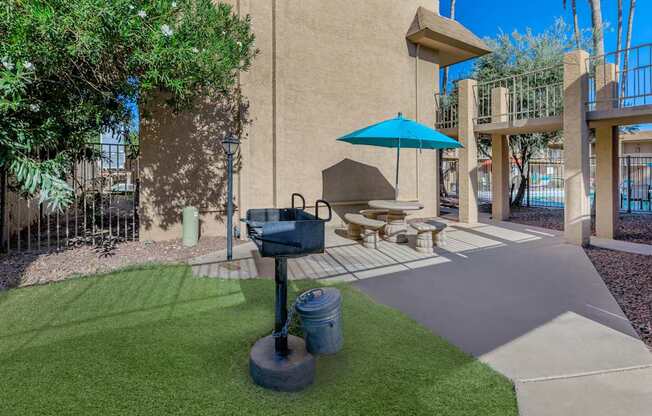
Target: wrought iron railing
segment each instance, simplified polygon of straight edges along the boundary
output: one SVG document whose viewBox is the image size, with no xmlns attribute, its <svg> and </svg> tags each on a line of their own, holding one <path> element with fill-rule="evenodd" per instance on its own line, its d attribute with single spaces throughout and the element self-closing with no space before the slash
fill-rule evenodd
<svg viewBox="0 0 652 416">
<path fill-rule="evenodd" d="M 445 95 L 438 92 L 435 96 L 435 115 L 436 117 L 435 128 L 440 130 L 458 128 L 458 94 L 451 94 Z"/>
<path fill-rule="evenodd" d="M 11 181 L 8 182 L 5 191 L 6 199 L 4 228 L 2 232 L 2 252 L 60 249 L 68 246 L 86 244 L 100 246 L 120 241 L 132 241 L 138 239 L 139 230 L 138 213 L 139 167 L 138 146 L 126 144 L 102 144 L 98 143 L 88 146 L 94 156 L 79 161 L 72 166 L 66 178 L 67 182 L 74 191 L 73 203 L 61 211 L 50 209 L 46 203 L 40 203 L 38 196 L 28 198 L 12 188 Z"/>
<path fill-rule="evenodd" d="M 510 180 L 511 199 L 514 199 L 523 178 L 527 181 L 522 202 L 523 206 L 554 208 L 564 208 L 564 164 L 562 159 L 535 159 L 528 162 L 522 176 L 513 160 L 511 161 Z M 618 200 L 620 210 L 624 212 L 652 213 L 652 157 L 625 156 L 619 158 L 620 174 Z M 482 203 L 490 203 L 492 199 L 491 188 L 491 161 L 484 159 L 478 159 L 478 200 Z M 459 179 L 457 159 L 443 159 L 444 183 L 443 196 L 456 199 L 458 195 L 458 184 Z M 590 198 L 593 205 L 595 195 L 595 158 L 591 158 L 590 165 Z"/>
<path fill-rule="evenodd" d="M 561 114 L 563 110 L 563 64 L 550 67 L 476 84 L 474 91 L 474 95 L 477 107 L 477 124 L 491 123 L 494 116 L 511 121 L 556 116 Z M 507 113 L 492 114 L 493 102 L 492 91 L 499 87 L 506 88 Z"/>
<path fill-rule="evenodd" d="M 652 104 L 652 44 L 644 44 L 639 46 L 618 50 L 604 55 L 591 57 L 587 61 L 587 68 L 589 75 L 589 86 L 587 106 L 588 111 L 604 109 L 632 107 Z M 612 75 L 616 78 L 610 83 Z"/>
</svg>

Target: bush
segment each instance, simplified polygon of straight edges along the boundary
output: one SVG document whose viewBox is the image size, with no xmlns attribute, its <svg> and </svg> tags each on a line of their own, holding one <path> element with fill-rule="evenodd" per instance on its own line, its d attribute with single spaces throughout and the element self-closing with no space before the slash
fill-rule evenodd
<svg viewBox="0 0 652 416">
<path fill-rule="evenodd" d="M 170 105 L 177 109 L 187 108 L 198 95 L 219 97 L 229 93 L 239 71 L 247 70 L 256 53 L 249 17 L 238 17 L 228 4 L 215 4 L 210 0 L 153 0 L 149 1 L 105 0 L 6 0 L 0 9 L 0 167 L 14 178 L 24 191 L 32 194 L 40 191 L 41 197 L 60 207 L 69 203 L 71 192 L 63 177 L 73 162 L 90 155 L 86 143 L 96 141 L 102 131 L 118 131 L 129 137 L 131 113 L 129 103 L 144 103 L 157 91 L 165 92 Z"/>
</svg>

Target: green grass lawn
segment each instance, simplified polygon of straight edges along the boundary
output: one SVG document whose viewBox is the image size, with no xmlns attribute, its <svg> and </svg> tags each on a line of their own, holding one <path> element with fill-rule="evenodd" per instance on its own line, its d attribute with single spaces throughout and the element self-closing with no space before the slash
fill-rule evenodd
<svg viewBox="0 0 652 416">
<path fill-rule="evenodd" d="M 253 342 L 272 331 L 274 292 L 272 280 L 231 281 L 193 278 L 188 267 L 174 266 L 125 271 L 97 277 L 81 278 L 44 286 L 20 289 L 0 294 L 0 415 L 237 415 L 311 414 L 316 415 L 517 415 L 516 398 L 510 382 L 397 311 L 377 304 L 353 288 L 343 286 L 345 347 L 338 355 L 318 357 L 316 383 L 301 393 L 277 393 L 264 390 L 254 385 L 248 375 L 248 352 Z M 291 283 L 291 298 L 314 282 Z"/>
</svg>

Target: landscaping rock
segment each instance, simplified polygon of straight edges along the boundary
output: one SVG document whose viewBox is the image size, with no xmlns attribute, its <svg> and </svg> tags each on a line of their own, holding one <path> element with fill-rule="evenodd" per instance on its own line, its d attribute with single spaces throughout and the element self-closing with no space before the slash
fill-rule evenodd
<svg viewBox="0 0 652 416">
<path fill-rule="evenodd" d="M 643 341 L 652 349 L 652 256 L 648 256 L 615 251 L 593 247 L 588 247 L 585 251 L 624 312 Z"/>
</svg>

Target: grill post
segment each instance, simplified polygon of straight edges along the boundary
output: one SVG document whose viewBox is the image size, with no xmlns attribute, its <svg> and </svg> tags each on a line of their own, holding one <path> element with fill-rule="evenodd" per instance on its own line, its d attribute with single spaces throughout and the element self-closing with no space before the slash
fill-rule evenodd
<svg viewBox="0 0 652 416">
<path fill-rule="evenodd" d="M 275 331 L 282 334 L 275 339 L 275 350 L 278 355 L 283 356 L 288 356 L 288 343 L 287 334 L 283 334 L 281 332 L 286 322 L 288 313 L 287 310 L 287 257 L 280 257 L 275 257 L 275 272 L 276 294 L 275 317 Z"/>
</svg>

